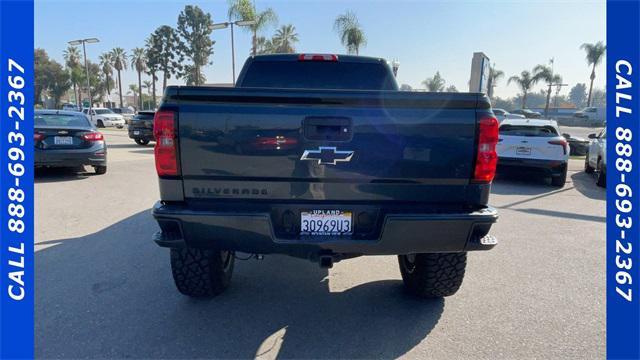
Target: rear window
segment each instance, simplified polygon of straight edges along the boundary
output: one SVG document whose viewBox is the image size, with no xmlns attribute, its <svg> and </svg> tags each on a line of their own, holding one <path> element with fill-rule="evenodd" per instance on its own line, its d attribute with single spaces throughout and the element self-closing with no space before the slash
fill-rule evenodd
<svg viewBox="0 0 640 360">
<path fill-rule="evenodd" d="M 36 114 L 34 120 L 35 126 L 44 126 L 67 127 L 91 127 L 91 125 L 85 116 L 61 114 Z"/>
<path fill-rule="evenodd" d="M 555 128 L 551 126 L 526 126 L 512 125 L 506 124 L 499 127 L 499 134 L 510 136 L 518 136 L 541 137 L 552 137 L 559 136 Z"/>
<path fill-rule="evenodd" d="M 389 68 L 385 64 L 379 63 L 338 62 L 306 61 L 255 61 L 250 64 L 239 87 L 293 88 L 314 89 L 343 89 L 366 90 L 397 90 L 397 85 Z"/>
</svg>

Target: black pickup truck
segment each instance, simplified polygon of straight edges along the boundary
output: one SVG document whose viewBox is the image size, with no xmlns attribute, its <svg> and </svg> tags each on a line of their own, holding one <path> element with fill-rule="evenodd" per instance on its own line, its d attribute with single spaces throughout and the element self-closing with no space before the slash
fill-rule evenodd
<svg viewBox="0 0 640 360">
<path fill-rule="evenodd" d="M 498 125 L 486 96 L 474 93 L 399 92 L 392 72 L 384 59 L 353 56 L 293 54 L 254 56 L 247 60 L 234 88 L 169 86 L 154 119 L 155 155 L 161 199 L 152 210 L 161 230 L 153 237 L 158 245 L 170 248 L 173 277 L 179 291 L 190 296 L 215 296 L 229 286 L 236 252 L 255 254 L 285 254 L 318 262 L 322 267 L 331 267 L 334 262 L 362 255 L 398 255 L 400 269 L 406 289 L 422 298 L 454 295 L 463 281 L 467 251 L 492 249 L 497 240 L 488 231 L 497 218 L 496 210 L 487 205 L 497 160 Z"/>
</svg>

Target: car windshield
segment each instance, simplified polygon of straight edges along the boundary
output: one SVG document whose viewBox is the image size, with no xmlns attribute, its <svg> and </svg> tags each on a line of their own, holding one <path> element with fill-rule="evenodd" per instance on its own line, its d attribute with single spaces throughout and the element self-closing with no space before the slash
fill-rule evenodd
<svg viewBox="0 0 640 360">
<path fill-rule="evenodd" d="M 43 126 L 66 127 L 89 127 L 91 126 L 87 119 L 83 116 L 64 114 L 36 114 L 34 120 L 35 126 Z"/>
<path fill-rule="evenodd" d="M 499 127 L 499 132 L 501 135 L 514 136 L 541 137 L 552 137 L 559 136 L 555 128 L 551 126 L 530 126 L 516 125 L 506 124 Z"/>
<path fill-rule="evenodd" d="M 120 109 L 120 113 L 125 114 L 134 114 L 134 111 L 130 110 L 132 109 L 126 108 L 122 108 L 124 109 Z"/>
<path fill-rule="evenodd" d="M 94 109 L 95 113 L 100 115 L 105 114 L 114 114 L 112 113 L 114 112 L 109 109 Z"/>
</svg>

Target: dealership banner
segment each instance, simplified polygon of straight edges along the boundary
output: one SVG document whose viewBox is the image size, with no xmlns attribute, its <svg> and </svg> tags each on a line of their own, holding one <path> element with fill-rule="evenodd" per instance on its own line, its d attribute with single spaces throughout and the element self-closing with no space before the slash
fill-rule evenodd
<svg viewBox="0 0 640 360">
<path fill-rule="evenodd" d="M 607 175 L 607 357 L 613 359 L 640 359 L 640 241 L 640 176 L 640 22 L 640 1 L 609 1 L 607 8 L 607 157 L 606 165 Z"/>
<path fill-rule="evenodd" d="M 34 76 L 33 77 L 34 59 L 33 53 L 34 38 L 33 1 L 11 1 L 1 0 L 0 5 L 0 118 L 0 203 L 0 257 L 1 265 L 0 286 L 0 359 L 33 358 L 34 321 L 33 314 L 34 310 L 33 201 L 33 142 Z"/>
</svg>

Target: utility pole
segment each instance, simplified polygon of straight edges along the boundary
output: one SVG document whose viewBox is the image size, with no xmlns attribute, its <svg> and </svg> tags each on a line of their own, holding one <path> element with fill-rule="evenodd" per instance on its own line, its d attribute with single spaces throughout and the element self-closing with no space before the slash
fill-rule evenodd
<svg viewBox="0 0 640 360">
<path fill-rule="evenodd" d="M 100 41 L 96 38 L 88 38 L 86 39 L 82 39 L 70 41 L 68 43 L 69 45 L 76 46 L 82 44 L 83 50 L 84 62 L 87 80 L 87 90 L 89 98 L 89 109 L 93 108 L 92 107 L 92 99 L 90 85 L 90 78 L 87 59 L 86 54 L 86 50 L 85 43 L 96 43 Z"/>
</svg>

